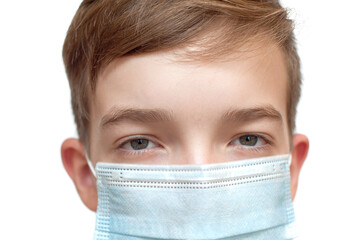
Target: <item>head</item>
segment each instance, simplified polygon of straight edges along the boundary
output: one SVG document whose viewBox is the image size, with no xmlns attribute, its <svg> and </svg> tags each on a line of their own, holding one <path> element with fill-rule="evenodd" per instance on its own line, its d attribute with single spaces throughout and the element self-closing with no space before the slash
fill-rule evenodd
<svg viewBox="0 0 361 240">
<path fill-rule="evenodd" d="M 72 103 L 79 139 L 67 139 L 62 146 L 62 157 L 65 168 L 74 182 L 81 198 L 87 207 L 95 211 L 97 203 L 96 185 L 86 161 L 87 154 L 95 166 L 98 161 L 157 164 L 201 164 L 228 161 L 288 153 L 292 152 L 291 175 L 291 192 L 294 199 L 297 187 L 299 173 L 307 154 L 308 140 L 304 135 L 294 134 L 296 110 L 300 95 L 301 79 L 299 58 L 296 50 L 292 21 L 287 18 L 287 11 L 280 6 L 277 1 L 265 0 L 202 1 L 106 0 L 93 1 L 85 0 L 78 10 L 69 29 L 64 45 L 63 56 L 71 91 Z"/>
</svg>

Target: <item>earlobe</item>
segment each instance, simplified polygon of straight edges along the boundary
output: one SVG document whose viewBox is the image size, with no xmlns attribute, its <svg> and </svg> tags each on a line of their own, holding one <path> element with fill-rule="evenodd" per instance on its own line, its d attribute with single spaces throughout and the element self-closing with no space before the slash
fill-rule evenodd
<svg viewBox="0 0 361 240">
<path fill-rule="evenodd" d="M 292 200 L 294 200 L 296 194 L 298 183 L 299 176 L 300 172 L 308 153 L 309 146 L 309 142 L 308 138 L 304 135 L 300 134 L 294 134 L 293 139 L 292 160 L 290 167 L 291 183 L 291 192 Z"/>
<path fill-rule="evenodd" d="M 95 178 L 92 174 L 87 162 L 85 154 L 85 150 L 83 144 L 77 139 L 73 138 L 69 138 L 64 141 L 61 147 L 61 151 L 62 161 L 65 168 L 68 174 L 73 181 L 80 197 L 84 204 L 92 211 L 96 211 L 97 203 L 97 195 L 96 182 Z"/>
</svg>

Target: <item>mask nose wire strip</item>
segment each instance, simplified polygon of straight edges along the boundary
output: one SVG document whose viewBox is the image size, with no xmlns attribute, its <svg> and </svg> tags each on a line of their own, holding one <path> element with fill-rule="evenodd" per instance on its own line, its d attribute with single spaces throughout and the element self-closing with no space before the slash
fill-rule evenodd
<svg viewBox="0 0 361 240">
<path fill-rule="evenodd" d="M 89 157 L 88 156 L 86 152 L 85 155 L 85 156 L 89 167 L 94 177 L 97 178 L 96 172 Z M 292 154 L 289 154 L 288 161 L 289 166 L 291 165 L 292 159 Z"/>
<path fill-rule="evenodd" d="M 90 159 L 87 154 L 86 152 L 85 155 L 85 156 L 89 167 L 91 171 L 95 178 L 97 178 L 95 169 L 94 168 L 91 161 L 90 160 Z"/>
</svg>

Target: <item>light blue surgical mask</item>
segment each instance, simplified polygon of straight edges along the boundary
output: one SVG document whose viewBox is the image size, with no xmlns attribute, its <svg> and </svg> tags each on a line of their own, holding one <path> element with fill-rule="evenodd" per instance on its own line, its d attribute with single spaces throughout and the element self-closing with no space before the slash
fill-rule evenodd
<svg viewBox="0 0 361 240">
<path fill-rule="evenodd" d="M 131 164 L 97 163 L 95 173 L 97 178 L 98 198 L 95 240 L 158 239 L 291 239 L 295 237 L 294 213 L 290 190 L 289 155 L 274 156 L 221 163 L 200 165 L 145 165 Z"/>
</svg>

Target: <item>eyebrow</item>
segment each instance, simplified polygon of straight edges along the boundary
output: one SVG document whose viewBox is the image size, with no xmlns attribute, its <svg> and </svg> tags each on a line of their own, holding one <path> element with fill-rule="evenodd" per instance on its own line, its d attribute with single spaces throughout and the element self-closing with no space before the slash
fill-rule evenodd
<svg viewBox="0 0 361 240">
<path fill-rule="evenodd" d="M 173 114 L 171 111 L 169 111 L 161 109 L 147 109 L 125 108 L 121 108 L 115 107 L 110 110 L 110 112 L 103 117 L 100 124 L 103 128 L 108 125 L 109 125 L 125 120 L 129 120 L 139 122 L 160 122 L 171 121 L 174 119 Z"/>
<path fill-rule="evenodd" d="M 238 121 L 245 122 L 263 119 L 266 118 L 278 121 L 282 123 L 283 121 L 282 116 L 279 111 L 278 111 L 271 105 L 265 105 L 263 106 L 258 106 L 249 108 L 239 109 L 231 109 L 222 115 L 222 120 L 225 121 L 231 121 L 236 122 Z"/>
<path fill-rule="evenodd" d="M 101 120 L 100 125 L 103 128 L 110 125 L 123 121 L 129 120 L 131 121 L 147 123 L 148 122 L 161 122 L 172 121 L 175 119 L 172 111 L 161 109 L 150 109 L 128 108 L 113 107 Z M 222 121 L 245 122 L 267 118 L 275 120 L 282 122 L 282 116 L 273 106 L 269 105 L 261 106 L 248 108 L 236 109 L 230 109 L 223 114 L 221 118 Z"/>
</svg>

